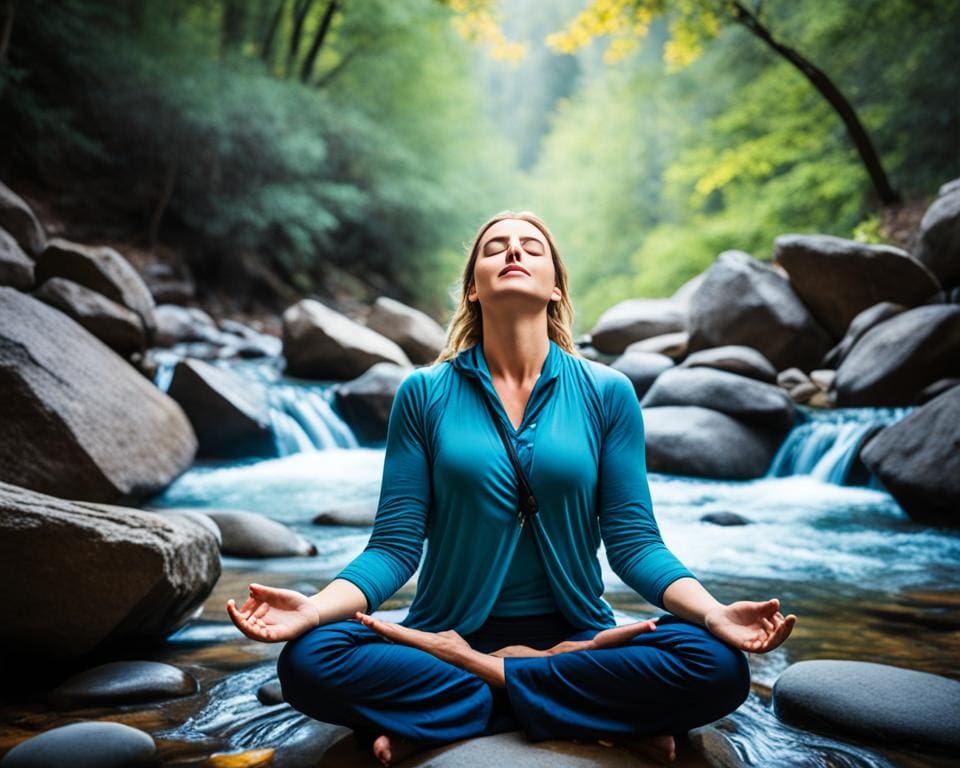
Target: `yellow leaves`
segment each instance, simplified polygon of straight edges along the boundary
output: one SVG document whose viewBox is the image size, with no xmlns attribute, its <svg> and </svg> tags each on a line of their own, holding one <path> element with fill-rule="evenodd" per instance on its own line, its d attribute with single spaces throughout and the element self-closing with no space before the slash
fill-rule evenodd
<svg viewBox="0 0 960 768">
<path fill-rule="evenodd" d="M 527 44 L 508 40 L 500 26 L 498 9 L 492 0 L 449 0 L 449 5 L 456 15 L 451 18 L 451 24 L 459 35 L 468 42 L 486 45 L 491 56 L 495 59 L 516 63 L 523 59 L 527 51 Z"/>
<path fill-rule="evenodd" d="M 604 54 L 604 60 L 608 63 L 620 62 L 639 47 L 638 40 L 648 33 L 653 14 L 649 8 L 635 0 L 594 0 L 572 19 L 565 29 L 548 35 L 546 42 L 551 49 L 560 53 L 571 54 L 591 43 L 594 38 L 609 35 L 612 39 Z"/>
</svg>

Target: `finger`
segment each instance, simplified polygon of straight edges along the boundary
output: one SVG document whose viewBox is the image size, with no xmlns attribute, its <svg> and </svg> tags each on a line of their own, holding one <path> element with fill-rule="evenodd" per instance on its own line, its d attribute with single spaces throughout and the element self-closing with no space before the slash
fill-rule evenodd
<svg viewBox="0 0 960 768">
<path fill-rule="evenodd" d="M 769 633 L 773 633 L 775 628 L 772 622 L 768 619 L 762 616 L 760 620 L 763 626 Z"/>
<path fill-rule="evenodd" d="M 612 628 L 604 630 L 599 633 L 594 637 L 592 642 L 595 647 L 612 647 L 621 645 L 627 643 L 630 639 L 639 634 L 655 630 L 656 626 L 655 622 L 651 620 L 641 622 Z"/>
<path fill-rule="evenodd" d="M 262 602 L 256 609 L 252 614 L 252 618 L 262 618 L 270 609 L 270 604 L 266 602 Z"/>
</svg>

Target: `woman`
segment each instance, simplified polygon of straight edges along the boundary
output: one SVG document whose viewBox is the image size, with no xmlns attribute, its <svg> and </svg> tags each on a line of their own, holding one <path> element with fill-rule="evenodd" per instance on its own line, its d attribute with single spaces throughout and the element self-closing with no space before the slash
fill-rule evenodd
<svg viewBox="0 0 960 768">
<path fill-rule="evenodd" d="M 533 214 L 505 211 L 484 223 L 474 240 L 464 272 L 461 302 L 450 324 L 447 347 L 434 364 L 414 370 L 400 385 L 390 416 L 380 500 L 368 547 L 315 596 L 253 584 L 245 605 L 226 604 L 232 620 L 249 637 L 266 642 L 289 641 L 277 660 L 285 700 L 305 714 L 374 737 L 373 754 L 386 765 L 406 749 L 521 728 L 533 740 L 552 738 L 616 739 L 669 762 L 675 758 L 675 735 L 729 714 L 747 698 L 751 680 L 745 652 L 764 653 L 783 643 L 797 618 L 780 614 L 778 600 L 719 603 L 663 544 L 652 510 L 646 475 L 642 414 L 630 380 L 619 371 L 581 357 L 573 345 L 566 272 L 549 229 Z M 605 599 L 597 550 L 602 539 L 613 572 L 666 614 L 619 628 Z M 382 622 L 368 615 L 414 575 L 426 540 L 428 544 L 413 603 L 401 623 Z M 540 507 L 536 514 L 517 514 L 520 478 L 494 421 L 498 418 Z"/>
</svg>

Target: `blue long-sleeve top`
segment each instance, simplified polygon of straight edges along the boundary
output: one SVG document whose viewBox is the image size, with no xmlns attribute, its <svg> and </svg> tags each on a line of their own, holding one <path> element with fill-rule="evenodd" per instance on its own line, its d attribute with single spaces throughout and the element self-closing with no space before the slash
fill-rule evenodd
<svg viewBox="0 0 960 768">
<path fill-rule="evenodd" d="M 521 534 L 517 512 L 518 487 L 515 472 L 482 397 L 489 397 L 514 444 L 529 452 L 529 478 L 541 510 L 528 520 L 560 611 L 575 627 L 603 628 L 615 625 L 613 611 L 602 596 L 604 589 L 598 552 L 602 539 L 611 568 L 621 580 L 660 609 L 665 588 L 681 577 L 697 578 L 665 546 L 654 516 L 646 473 L 643 416 L 628 376 L 608 366 L 570 354 L 551 340 L 547 357 L 527 403 L 518 429 L 511 424 L 492 382 L 480 342 L 460 352 L 454 359 L 415 369 L 400 384 L 390 414 L 379 506 L 368 545 L 336 576 L 354 583 L 366 595 L 369 611 L 375 610 L 414 574 L 427 547 L 415 595 L 403 625 L 430 631 L 454 630 L 466 635 L 481 627 L 496 600 Z"/>
</svg>

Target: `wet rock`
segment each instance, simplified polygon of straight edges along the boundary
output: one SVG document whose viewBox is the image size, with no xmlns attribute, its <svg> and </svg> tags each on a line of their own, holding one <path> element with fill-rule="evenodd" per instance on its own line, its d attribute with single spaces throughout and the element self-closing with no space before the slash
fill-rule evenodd
<svg viewBox="0 0 960 768">
<path fill-rule="evenodd" d="M 633 384 L 637 397 L 642 398 L 653 384 L 659 375 L 675 365 L 671 358 L 658 353 L 633 351 L 629 354 L 623 354 L 610 365 L 628 376 Z"/>
<path fill-rule="evenodd" d="M 200 309 L 183 307 L 173 304 L 161 304 L 155 311 L 157 326 L 153 344 L 160 347 L 171 347 L 176 344 L 188 342 L 206 342 L 219 345 L 221 341 L 221 334 L 214 321 L 207 313 Z"/>
<path fill-rule="evenodd" d="M 820 388 L 811 381 L 804 381 L 789 388 L 789 396 L 794 402 L 802 404 L 810 402 L 817 393 L 821 392 Z"/>
<path fill-rule="evenodd" d="M 363 442 L 376 442 L 386 439 L 389 416 L 395 396 L 401 382 L 411 372 L 410 368 L 386 362 L 375 364 L 359 377 L 351 381 L 336 386 L 334 392 L 338 409 L 359 440 Z"/>
<path fill-rule="evenodd" d="M 688 351 L 689 334 L 685 331 L 656 336 L 632 343 L 623 351 L 624 355 L 636 352 L 643 352 L 661 354 L 667 356 L 676 361 L 686 356 Z"/>
<path fill-rule="evenodd" d="M 188 696 L 197 692 L 199 685 L 193 677 L 179 668 L 169 664 L 152 661 L 117 661 L 100 665 L 77 674 L 57 686 L 49 695 L 50 704 L 59 709 L 75 709 L 85 707 L 112 706 L 153 701 Z"/>
<path fill-rule="evenodd" d="M 272 762 L 268 763 L 273 768 L 312 768 L 325 765 L 356 765 L 358 756 L 352 731 L 346 727 L 311 720 L 304 717 L 305 722 L 297 728 L 291 736 L 276 746 Z M 339 747 L 343 748 L 344 754 L 349 756 L 346 761 L 340 761 L 327 754 Z M 363 762 L 375 762 L 371 753 L 367 752 L 363 757 Z"/>
<path fill-rule="evenodd" d="M 691 743 L 704 757 L 713 768 L 747 768 L 752 763 L 742 758 L 739 750 L 722 730 L 715 726 L 708 725 L 693 729 L 687 732 L 687 737 Z"/>
<path fill-rule="evenodd" d="M 217 540 L 218 548 L 222 543 L 222 535 L 219 527 L 207 513 L 207 509 L 197 508 L 175 507 L 171 508 L 145 508 L 143 511 L 163 516 L 180 517 L 184 517 L 202 526 L 211 532 Z"/>
<path fill-rule="evenodd" d="M 942 187 L 938 196 L 923 215 L 917 235 L 918 245 L 915 255 L 917 259 L 938 277 L 944 288 L 950 288 L 960 285 L 960 186 L 947 184 Z"/>
<path fill-rule="evenodd" d="M 160 492 L 192 463 L 197 449 L 197 441 L 186 415 L 176 402 L 161 392 L 118 355 L 67 316 L 32 297 L 9 288 L 0 288 L 0 401 L 4 406 L 4 416 L 0 421 L 0 480 L 68 498 L 107 502 L 142 499 Z"/>
<path fill-rule="evenodd" d="M 644 416 L 648 471 L 726 479 L 752 479 L 765 475 L 782 439 L 783 433 L 745 424 L 724 413 L 697 406 L 662 406 L 643 409 Z"/>
<path fill-rule="evenodd" d="M 109 247 L 84 245 L 59 238 L 50 240 L 36 262 L 35 274 L 38 285 L 53 277 L 63 277 L 78 283 L 135 312 L 140 317 L 149 340 L 156 329 L 155 303 L 146 285 L 133 267 L 121 254 Z"/>
<path fill-rule="evenodd" d="M 886 744 L 956 755 L 960 752 L 960 682 L 929 673 L 877 663 L 828 659 L 817 659 L 794 663 L 781 674 L 773 686 L 773 704 L 777 717 L 794 726 L 877 744 Z"/>
<path fill-rule="evenodd" d="M 787 393 L 777 386 L 719 369 L 702 367 L 688 368 L 678 367 L 660 374 L 641 402 L 642 408 L 653 408 L 661 406 L 699 406 L 731 415 L 739 420 L 769 427 L 787 433 L 794 423 L 794 405 Z"/>
<path fill-rule="evenodd" d="M 26 255 L 13 237 L 5 231 L 0 228 L 0 285 L 8 286 L 20 290 L 29 290 L 34 284 L 34 261 Z"/>
<path fill-rule="evenodd" d="M 876 475 L 902 508 L 911 518 L 919 521 L 960 527 L 960 418 L 960 387 L 953 387 L 927 403 L 917 408 L 897 422 L 881 430 L 861 448 L 860 459 Z"/>
<path fill-rule="evenodd" d="M 161 762 L 152 736 L 140 730 L 117 722 L 93 721 L 73 723 L 49 730 L 20 743 L 8 752 L 0 762 L 0 768 L 116 768 L 143 768 L 147 766 L 160 766 Z"/>
<path fill-rule="evenodd" d="M 791 286 L 821 324 L 836 337 L 842 336 L 852 321 L 860 312 L 881 302 L 891 302 L 907 306 L 918 306 L 940 289 L 939 281 L 922 263 L 914 259 L 905 251 L 889 245 L 872 245 L 829 235 L 806 235 L 790 234 L 777 237 L 774 243 L 774 259 L 789 272 Z"/>
<path fill-rule="evenodd" d="M 305 299 L 287 308 L 283 315 L 283 352 L 286 359 L 286 371 L 288 375 L 315 379 L 348 380 L 361 375 L 377 362 L 389 362 L 409 368 L 413 366 L 404 352 L 395 342 L 312 299 Z"/>
<path fill-rule="evenodd" d="M 120 354 L 125 356 L 145 349 L 146 337 L 142 321 L 136 313 L 96 292 L 70 280 L 58 277 L 46 280 L 33 296 L 65 313 L 91 333 Z"/>
<path fill-rule="evenodd" d="M 232 458 L 255 456 L 271 457 L 278 455 L 270 420 L 266 390 L 263 386 L 236 373 L 199 360 L 183 360 L 176 365 L 167 393 L 180 404 L 189 419 L 198 438 L 198 456 Z"/>
<path fill-rule="evenodd" d="M 258 357 L 276 357 L 282 354 L 282 343 L 279 338 L 259 332 L 237 321 L 225 318 L 220 321 L 219 326 L 222 331 L 237 337 L 241 340 L 238 345 L 237 354 L 241 357 L 249 358 Z"/>
<path fill-rule="evenodd" d="M 226 555 L 241 557 L 269 557 L 312 556 L 317 554 L 316 546 L 284 525 L 260 514 L 236 510 L 209 510 L 208 515 L 219 526 L 222 536 L 221 552 Z"/>
<path fill-rule="evenodd" d="M 836 377 L 836 371 L 831 369 L 817 369 L 810 372 L 810 381 L 817 386 L 820 390 L 827 391 L 832 387 Z"/>
<path fill-rule="evenodd" d="M 802 384 L 812 384 L 806 373 L 800 369 L 795 367 L 791 367 L 782 371 L 777 374 L 777 382 L 778 386 L 789 390 Z"/>
<path fill-rule="evenodd" d="M 835 368 L 839 365 L 863 334 L 876 325 L 906 310 L 905 306 L 889 302 L 882 302 L 860 312 L 852 321 L 841 341 L 829 351 L 825 355 L 821 364 L 824 367 Z"/>
<path fill-rule="evenodd" d="M 724 512 L 708 513 L 701 516 L 700 521 L 723 526 L 734 526 L 750 524 L 750 520 L 736 513 L 728 512 Z"/>
<path fill-rule="evenodd" d="M 686 308 L 682 303 L 669 299 L 631 299 L 619 303 L 604 312 L 591 331 L 592 344 L 596 349 L 609 354 L 622 354 L 629 345 L 635 342 L 670 333 L 682 332 L 686 330 Z"/>
<path fill-rule="evenodd" d="M 770 362 L 758 351 L 750 347 L 739 345 L 725 345 L 695 352 L 685 358 L 678 366 L 683 368 L 708 367 L 726 371 L 767 383 L 777 383 L 777 371 Z"/>
<path fill-rule="evenodd" d="M 748 346 L 759 351 L 779 370 L 792 366 L 807 370 L 818 367 L 823 356 L 833 343 L 833 336 L 817 322 L 792 288 L 789 281 L 777 270 L 740 251 L 725 251 L 719 255 L 692 298 L 688 326 L 690 333 L 689 352 L 731 344 Z"/>
<path fill-rule="evenodd" d="M 446 330 L 427 314 L 390 298 L 381 296 L 376 300 L 366 321 L 368 327 L 397 343 L 414 364 L 431 364 L 445 347 L 446 341 Z"/>
<path fill-rule="evenodd" d="M 6 652 L 28 657 L 60 658 L 81 656 L 91 651 L 132 641 L 163 639 L 188 619 L 193 611 L 209 595 L 221 571 L 216 540 L 205 528 L 184 518 L 164 518 L 127 507 L 69 501 L 0 483 L 0 578 L 8 589 L 6 607 L 18 620 L 7 624 L 1 642 Z"/>
<path fill-rule="evenodd" d="M 343 505 L 333 509 L 323 511 L 314 517 L 313 523 L 320 525 L 335 525 L 368 526 L 373 524 L 378 506 L 376 502 L 360 503 L 352 505 Z"/>
<path fill-rule="evenodd" d="M 930 401 L 944 392 L 960 384 L 960 377 L 947 377 L 936 381 L 924 388 L 918 397 L 917 404 L 923 404 Z"/>
<path fill-rule="evenodd" d="M 25 253 L 35 258 L 43 251 L 46 243 L 46 236 L 34 213 L 27 203 L 12 190 L 0 181 L 0 228 L 7 231 L 16 241 Z"/>
<path fill-rule="evenodd" d="M 942 378 L 960 375 L 960 305 L 929 305 L 907 310 L 873 327 L 860 338 L 837 369 L 835 384 L 838 406 L 898 406 L 915 404 L 920 393 L 928 385 Z"/>
<path fill-rule="evenodd" d="M 279 680 L 275 678 L 265 683 L 258 688 L 257 695 L 258 701 L 265 705 L 273 705 L 282 703 L 285 701 L 283 697 L 282 690 Z"/>
</svg>

